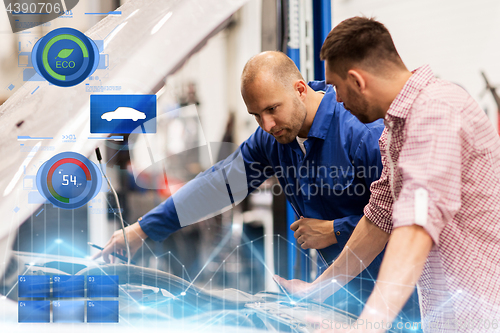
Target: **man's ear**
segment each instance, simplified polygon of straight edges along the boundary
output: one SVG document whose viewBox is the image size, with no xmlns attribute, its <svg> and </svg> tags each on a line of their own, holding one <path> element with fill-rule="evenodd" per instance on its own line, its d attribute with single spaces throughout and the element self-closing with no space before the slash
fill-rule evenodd
<svg viewBox="0 0 500 333">
<path fill-rule="evenodd" d="M 294 82 L 294 89 L 299 95 L 299 97 L 302 101 L 305 100 L 305 99 L 307 95 L 307 84 L 302 80 L 298 80 Z"/>
<path fill-rule="evenodd" d="M 364 77 L 361 72 L 355 69 L 350 69 L 347 73 L 347 79 L 358 89 L 360 93 L 363 93 L 366 88 L 366 81 Z"/>
</svg>

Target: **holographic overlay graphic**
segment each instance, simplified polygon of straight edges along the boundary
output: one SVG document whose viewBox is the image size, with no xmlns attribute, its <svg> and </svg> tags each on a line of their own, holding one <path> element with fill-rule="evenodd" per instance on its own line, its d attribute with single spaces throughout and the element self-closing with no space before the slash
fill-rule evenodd
<svg viewBox="0 0 500 333">
<path fill-rule="evenodd" d="M 56 155 L 42 165 L 36 175 L 37 187 L 41 195 L 56 207 L 64 209 L 73 209 L 78 208 L 84 205 L 94 197 L 100 191 L 102 180 L 101 175 L 95 164 L 82 155 L 74 152 L 65 152 Z"/>
<path fill-rule="evenodd" d="M 52 31 L 37 41 L 31 53 L 33 66 L 38 74 L 39 74 L 49 82 L 57 86 L 66 87 L 77 85 L 85 80 L 97 69 L 99 62 L 99 51 L 95 43 L 89 38 L 79 31 L 71 28 L 60 28 Z"/>
</svg>

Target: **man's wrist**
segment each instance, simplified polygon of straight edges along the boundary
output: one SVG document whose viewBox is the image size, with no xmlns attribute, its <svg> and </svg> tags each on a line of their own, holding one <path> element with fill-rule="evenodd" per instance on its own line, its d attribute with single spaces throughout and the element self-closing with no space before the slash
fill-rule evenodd
<svg viewBox="0 0 500 333">
<path fill-rule="evenodd" d="M 328 222 L 330 222 L 332 226 L 332 230 L 329 237 L 333 240 L 332 246 L 333 245 L 338 243 L 337 236 L 340 235 L 340 231 L 335 231 L 335 220 L 331 220 Z"/>
<path fill-rule="evenodd" d="M 147 234 L 143 231 L 142 227 L 141 227 L 139 222 L 143 219 L 141 218 L 143 217 L 139 218 L 137 222 L 133 224 L 132 223 L 133 230 L 141 239 L 143 241 L 148 238 Z"/>
<path fill-rule="evenodd" d="M 336 279 L 325 272 L 311 283 L 311 289 L 315 291 L 317 295 L 321 297 L 321 301 L 323 301 L 330 296 L 340 289 L 340 286 Z"/>
</svg>

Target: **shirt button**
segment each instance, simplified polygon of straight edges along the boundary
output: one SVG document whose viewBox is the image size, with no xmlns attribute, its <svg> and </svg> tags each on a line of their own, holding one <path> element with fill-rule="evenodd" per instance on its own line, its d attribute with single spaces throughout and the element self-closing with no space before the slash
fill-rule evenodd
<svg viewBox="0 0 500 333">
<path fill-rule="evenodd" d="M 338 236 L 340 236 L 341 232 L 339 231 L 337 231 L 336 234 Z"/>
</svg>

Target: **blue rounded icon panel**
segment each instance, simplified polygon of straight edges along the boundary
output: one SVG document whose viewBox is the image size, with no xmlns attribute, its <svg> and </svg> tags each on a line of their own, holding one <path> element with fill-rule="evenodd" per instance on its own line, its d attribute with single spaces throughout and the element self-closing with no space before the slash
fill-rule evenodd
<svg viewBox="0 0 500 333">
<path fill-rule="evenodd" d="M 35 69 L 41 76 L 51 83 L 58 86 L 67 87 L 76 85 L 82 82 L 96 70 L 99 60 L 99 52 L 95 43 L 89 38 L 79 31 L 71 28 L 60 28 L 52 31 L 37 41 L 32 51 L 32 62 Z"/>
<path fill-rule="evenodd" d="M 63 197 L 68 198 L 77 197 L 82 194 L 85 190 L 87 186 L 86 175 L 84 171 L 81 167 L 76 164 L 70 163 L 65 163 L 58 166 L 55 171 L 52 175 L 52 181 L 53 187 L 56 193 Z"/>
<path fill-rule="evenodd" d="M 100 191 L 102 183 L 102 179 L 97 166 L 83 155 L 73 152 L 64 152 L 54 156 L 43 164 L 38 171 L 36 177 L 37 186 L 40 194 L 55 206 L 64 209 L 73 209 L 78 208 L 84 205 L 94 197 Z"/>
</svg>

